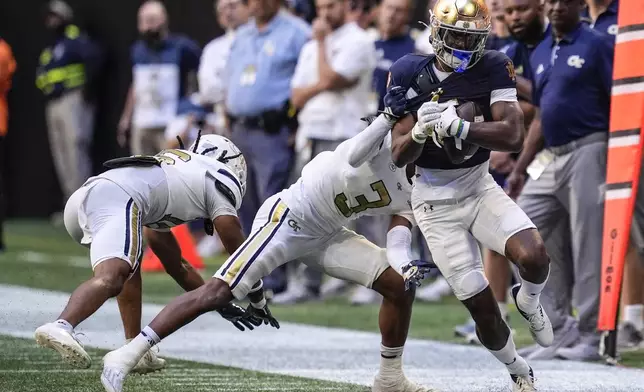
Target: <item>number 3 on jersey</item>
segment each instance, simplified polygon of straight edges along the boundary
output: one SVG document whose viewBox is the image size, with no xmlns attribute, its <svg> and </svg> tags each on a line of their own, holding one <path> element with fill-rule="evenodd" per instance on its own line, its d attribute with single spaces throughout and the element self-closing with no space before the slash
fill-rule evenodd
<svg viewBox="0 0 644 392">
<path fill-rule="evenodd" d="M 377 193 L 380 199 L 373 201 L 368 201 L 364 194 L 358 195 L 355 198 L 358 204 L 356 207 L 350 207 L 347 203 L 347 197 L 343 192 L 335 196 L 334 201 L 335 205 L 344 216 L 348 218 L 352 215 L 362 212 L 368 209 L 382 208 L 388 206 L 391 202 L 391 197 L 383 181 L 381 180 L 370 184 L 371 189 Z"/>
<path fill-rule="evenodd" d="M 155 157 L 160 163 L 164 163 L 170 165 L 174 165 L 176 161 L 176 158 L 184 162 L 187 162 L 191 160 L 191 156 L 187 153 L 183 151 L 175 149 L 167 149 L 162 151 L 155 155 Z"/>
</svg>

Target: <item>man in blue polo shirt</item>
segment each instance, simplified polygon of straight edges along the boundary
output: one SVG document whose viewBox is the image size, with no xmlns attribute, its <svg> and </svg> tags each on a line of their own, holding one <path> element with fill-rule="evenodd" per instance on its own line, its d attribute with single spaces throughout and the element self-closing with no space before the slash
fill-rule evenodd
<svg viewBox="0 0 644 392">
<path fill-rule="evenodd" d="M 614 38 L 618 31 L 618 25 L 617 21 L 619 2 L 618 0 L 586 0 L 587 8 L 582 11 L 582 21 L 589 23 L 590 27 L 597 31 L 604 33 Z"/>
<path fill-rule="evenodd" d="M 249 0 L 248 4 L 252 20 L 239 28 L 233 41 L 224 74 L 226 96 L 225 103 L 232 141 L 236 144 L 244 155 L 248 168 L 247 189 L 240 212 L 241 221 L 245 232 L 250 233 L 254 217 L 259 207 L 269 197 L 286 187 L 292 163 L 295 125 L 295 114 L 290 105 L 291 82 L 301 49 L 311 36 L 311 29 L 304 21 L 282 9 L 282 0 Z M 265 286 L 279 293 L 285 288 L 286 277 L 283 269 L 276 269 L 264 282 Z"/>
<path fill-rule="evenodd" d="M 202 51 L 195 42 L 182 35 L 170 34 L 168 27 L 167 13 L 163 3 L 153 0 L 148 0 L 140 7 L 138 15 L 138 28 L 141 38 L 135 42 L 131 50 L 131 57 L 133 65 L 133 79 L 119 125 L 118 141 L 124 147 L 127 129 L 131 129 L 131 138 L 130 145 L 133 154 L 153 155 L 163 149 L 165 142 L 164 132 L 166 127 L 176 116 L 179 102 L 197 89 L 196 75 Z"/>
<path fill-rule="evenodd" d="M 559 286 L 547 285 L 543 295 L 559 304 L 558 310 L 565 314 L 549 314 L 555 330 L 570 316 L 565 310 L 569 310 L 573 301 L 578 313 L 580 338 L 571 348 L 562 347 L 562 342 L 555 341 L 556 355 L 564 359 L 579 360 L 598 359 L 599 335 L 596 331 L 599 301 L 603 215 L 603 196 L 600 189 L 605 182 L 607 144 L 612 77 L 613 45 L 602 34 L 592 30 L 579 20 L 584 0 L 545 0 L 546 14 L 551 23 L 552 34 L 538 45 L 530 58 L 534 74 L 533 89 L 533 103 L 538 109 L 515 168 L 507 180 L 509 194 L 516 197 L 524 184 L 526 170 L 530 177 L 517 202 L 538 228 L 545 240 L 552 234 L 553 224 L 562 216 L 568 216 L 571 236 L 570 250 L 571 258 L 560 260 L 556 257 L 551 260 L 550 280 L 558 281 Z M 565 254 L 560 249 L 548 253 Z M 567 293 L 572 293 L 572 300 L 568 297 Z"/>
</svg>

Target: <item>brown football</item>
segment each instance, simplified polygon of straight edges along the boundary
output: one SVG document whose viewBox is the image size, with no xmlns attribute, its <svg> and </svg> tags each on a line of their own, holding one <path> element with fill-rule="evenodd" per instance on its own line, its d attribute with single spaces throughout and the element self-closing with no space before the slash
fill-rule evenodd
<svg viewBox="0 0 644 392">
<path fill-rule="evenodd" d="M 456 139 L 452 137 L 443 139 L 443 149 L 446 153 L 448 157 L 453 164 L 460 164 L 464 162 L 476 153 L 478 146 L 461 140 L 462 145 L 462 149 L 459 150 L 456 146 Z M 474 102 L 471 101 L 463 103 L 456 108 L 456 111 L 460 118 L 470 122 L 479 122 L 483 121 L 483 113 L 480 107 Z"/>
</svg>

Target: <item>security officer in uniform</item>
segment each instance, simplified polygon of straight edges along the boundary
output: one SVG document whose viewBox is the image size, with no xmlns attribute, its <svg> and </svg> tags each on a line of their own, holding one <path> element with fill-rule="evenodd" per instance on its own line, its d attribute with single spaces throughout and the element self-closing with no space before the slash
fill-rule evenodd
<svg viewBox="0 0 644 392">
<path fill-rule="evenodd" d="M 42 51 L 36 73 L 36 85 L 47 98 L 46 115 L 49 139 L 55 167 L 61 188 L 66 200 L 92 173 L 90 150 L 93 132 L 95 110 L 94 105 L 95 84 L 102 64 L 102 54 L 100 48 L 77 26 L 72 23 L 73 13 L 68 4 L 58 0 L 49 2 L 46 17 L 46 26 L 50 33 L 51 44 Z"/>
<path fill-rule="evenodd" d="M 290 105 L 290 86 L 301 49 L 311 36 L 311 29 L 305 22 L 283 9 L 281 0 L 248 0 L 252 20 L 239 28 L 232 44 L 225 72 L 226 109 L 232 140 L 244 154 L 248 167 L 248 184 L 240 214 L 245 233 L 249 234 L 256 211 L 266 199 L 284 188 L 288 179 L 293 158 L 294 124 L 295 114 Z M 283 270 L 279 269 L 273 275 L 264 281 L 266 287 L 273 286 L 279 293 L 284 287 L 286 278 Z"/>
<path fill-rule="evenodd" d="M 560 260 L 553 256 L 549 282 L 542 294 L 558 306 L 547 310 L 555 331 L 566 323 L 570 316 L 571 302 L 575 303 L 579 319 L 578 327 L 580 336 L 576 342 L 555 341 L 556 355 L 564 359 L 577 360 L 599 359 L 598 350 L 600 337 L 596 330 L 599 302 L 603 216 L 603 197 L 601 190 L 606 178 L 606 163 L 614 45 L 601 34 L 591 29 L 579 20 L 584 0 L 546 0 L 546 14 L 551 24 L 552 34 L 539 44 L 532 55 L 531 62 L 534 75 L 533 92 L 533 103 L 538 109 L 516 166 L 507 181 L 509 194 L 516 197 L 524 184 L 526 169 L 530 177 L 517 202 L 535 224 L 545 240 L 552 235 L 553 225 L 562 216 L 568 216 L 571 236 L 570 250 L 573 257 Z M 550 250 L 553 244 L 546 242 L 550 253 L 566 254 L 559 250 Z"/>
</svg>

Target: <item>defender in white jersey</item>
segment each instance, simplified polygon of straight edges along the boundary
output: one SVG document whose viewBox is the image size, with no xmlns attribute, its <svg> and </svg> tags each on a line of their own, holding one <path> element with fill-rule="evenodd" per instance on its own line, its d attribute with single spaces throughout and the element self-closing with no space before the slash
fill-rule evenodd
<svg viewBox="0 0 644 392">
<path fill-rule="evenodd" d="M 429 390 L 411 382 L 403 375 L 401 358 L 410 320 L 414 291 L 405 287 L 417 284 L 428 270 L 428 263 L 412 259 L 410 248 L 412 217 L 410 202 L 411 185 L 404 170 L 396 168 L 392 161 L 388 135 L 392 122 L 388 116 L 382 114 L 369 127 L 353 138 L 343 142 L 335 151 L 319 154 L 304 168 L 301 178 L 292 186 L 267 200 L 257 214 L 250 237 L 223 265 L 210 282 L 199 289 L 176 298 L 145 329 L 154 332 L 156 338 L 151 341 L 142 336 L 105 356 L 102 380 L 107 392 L 121 392 L 124 379 L 138 359 L 154 344 L 205 312 L 216 309 L 234 298 L 241 299 L 252 292 L 254 284 L 282 264 L 297 259 L 332 276 L 372 288 L 383 295 L 380 320 L 382 336 L 381 367 L 372 389 L 377 392 L 420 392 Z M 354 232 L 343 227 L 351 220 L 366 214 L 397 215 L 392 219 L 394 228 L 388 234 L 388 250 L 381 249 Z M 387 98 L 388 106 L 398 107 L 395 103 L 406 100 L 401 91 Z"/>
<path fill-rule="evenodd" d="M 196 142 L 192 150 L 165 150 L 155 156 L 138 156 L 118 159 L 106 162 L 107 167 L 118 167 L 90 179 L 70 197 L 65 209 L 65 225 L 70 235 L 78 242 L 90 248 L 90 258 L 94 276 L 76 289 L 58 320 L 39 327 L 34 334 L 39 345 L 58 351 L 64 361 L 76 367 L 87 368 L 91 365 L 91 359 L 75 337 L 74 328 L 91 315 L 109 298 L 117 296 L 127 338 L 134 338 L 141 330 L 141 288 L 139 264 L 143 248 L 143 227 L 152 228 L 146 236 L 152 248 L 164 264 L 168 273 L 188 292 L 204 284 L 202 277 L 182 260 L 178 244 L 169 229 L 177 225 L 201 218 L 207 220 L 216 229 L 228 251 L 232 254 L 244 240 L 236 211 L 240 207 L 245 187 L 246 165 L 243 157 L 234 144 L 222 136 L 209 135 Z M 242 330 L 244 325 L 250 329 L 262 323 L 259 319 L 242 317 L 246 312 L 234 304 L 223 310 L 222 315 Z M 148 353 L 136 367 L 163 367 L 163 361 Z"/>
</svg>

